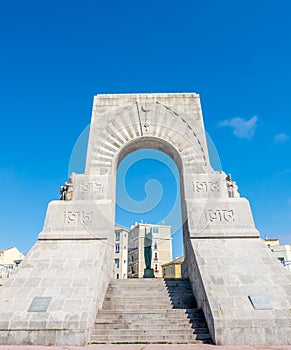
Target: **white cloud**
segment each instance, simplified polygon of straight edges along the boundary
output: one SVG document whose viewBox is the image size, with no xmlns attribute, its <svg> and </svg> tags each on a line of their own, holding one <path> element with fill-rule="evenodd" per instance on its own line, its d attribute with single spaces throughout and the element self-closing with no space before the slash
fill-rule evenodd
<svg viewBox="0 0 291 350">
<path fill-rule="evenodd" d="M 248 120 L 239 117 L 225 120 L 218 123 L 218 127 L 227 126 L 233 128 L 233 131 L 234 135 L 240 138 L 251 139 L 254 135 L 258 119 L 257 116 L 254 116 Z"/>
<path fill-rule="evenodd" d="M 286 134 L 282 132 L 283 133 L 276 134 L 274 137 L 274 143 L 282 143 L 286 142 L 289 138 L 289 135 Z"/>
</svg>

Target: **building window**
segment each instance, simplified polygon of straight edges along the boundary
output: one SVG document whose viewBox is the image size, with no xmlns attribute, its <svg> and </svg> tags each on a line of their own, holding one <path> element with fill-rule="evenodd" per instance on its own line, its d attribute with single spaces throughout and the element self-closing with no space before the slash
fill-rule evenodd
<svg viewBox="0 0 291 350">
<path fill-rule="evenodd" d="M 158 249 L 158 246 L 156 240 L 154 243 L 154 249 Z"/>
<path fill-rule="evenodd" d="M 157 260 L 158 258 L 158 253 L 156 251 L 154 254 L 154 259 Z"/>
<path fill-rule="evenodd" d="M 120 264 L 119 258 L 116 258 L 115 261 L 116 267 L 119 268 L 119 264 Z"/>
<path fill-rule="evenodd" d="M 119 274 L 118 272 L 116 278 L 119 279 Z"/>
<path fill-rule="evenodd" d="M 120 241 L 120 231 L 115 231 L 115 241 L 118 241 L 116 242 Z"/>
<path fill-rule="evenodd" d="M 173 266 L 170 266 L 170 275 L 172 276 L 174 274 L 173 271 Z"/>
<path fill-rule="evenodd" d="M 166 268 L 165 266 L 163 269 L 163 276 L 165 277 L 167 273 Z"/>
<path fill-rule="evenodd" d="M 155 272 L 158 272 L 158 264 L 153 265 L 155 266 Z"/>
<path fill-rule="evenodd" d="M 115 253 L 119 253 L 120 251 L 120 245 L 121 244 L 117 243 L 115 245 Z"/>
<path fill-rule="evenodd" d="M 153 226 L 152 229 L 153 231 L 151 232 L 155 233 L 159 233 L 159 227 L 157 226 Z"/>
</svg>

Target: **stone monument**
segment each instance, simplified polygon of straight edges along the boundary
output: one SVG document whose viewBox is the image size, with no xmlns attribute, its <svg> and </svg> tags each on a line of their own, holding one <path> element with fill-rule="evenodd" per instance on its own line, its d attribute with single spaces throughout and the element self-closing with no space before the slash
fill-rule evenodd
<svg viewBox="0 0 291 350">
<path fill-rule="evenodd" d="M 154 271 L 151 267 L 152 255 L 152 234 L 150 231 L 149 233 L 145 233 L 144 242 L 144 256 L 146 268 L 144 269 L 144 273 L 143 277 L 146 278 L 154 278 Z"/>
<path fill-rule="evenodd" d="M 236 185 L 224 172 L 215 172 L 210 165 L 199 95 L 193 93 L 165 94 L 131 94 L 97 95 L 94 100 L 87 154 L 85 174 L 73 174 L 70 183 L 70 192 L 62 200 L 52 201 L 48 206 L 43 230 L 39 235 L 38 240 L 13 276 L 0 289 L 0 344 L 82 345 L 89 342 L 97 310 L 101 307 L 108 284 L 113 275 L 113 243 L 115 212 L 115 185 L 116 171 L 122 159 L 132 152 L 141 148 L 152 148 L 165 152 L 175 161 L 179 170 L 185 256 L 185 261 L 182 268 L 183 276 L 189 277 L 199 307 L 203 309 L 214 343 L 237 345 L 276 345 L 291 344 L 291 274 L 281 266 L 264 245 L 254 225 L 249 202 L 239 196 Z"/>
</svg>

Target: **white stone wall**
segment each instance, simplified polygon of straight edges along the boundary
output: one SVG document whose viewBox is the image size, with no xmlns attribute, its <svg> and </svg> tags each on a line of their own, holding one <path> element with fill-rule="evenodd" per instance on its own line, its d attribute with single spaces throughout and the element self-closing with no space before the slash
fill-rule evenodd
<svg viewBox="0 0 291 350">
<path fill-rule="evenodd" d="M 5 284 L 0 290 L 0 320 L 0 344 L 8 344 L 62 345 L 81 345 L 87 344 L 96 315 L 97 309 L 101 307 L 110 277 L 109 265 L 104 263 L 112 258 L 112 245 L 108 245 L 107 240 L 41 240 L 34 246 L 17 271 Z M 34 297 L 52 297 L 51 301 L 46 312 L 28 312 Z"/>
<path fill-rule="evenodd" d="M 280 263 L 265 246 L 260 238 L 205 239 L 193 239 L 188 242 L 188 262 L 183 265 L 184 273 L 189 275 L 199 306 L 203 308 L 215 343 L 219 345 L 274 345 L 291 344 L 291 313 L 290 309 L 291 303 L 291 274 Z M 248 296 L 262 296 L 268 300 L 273 309 L 270 310 L 255 310 Z"/>
</svg>

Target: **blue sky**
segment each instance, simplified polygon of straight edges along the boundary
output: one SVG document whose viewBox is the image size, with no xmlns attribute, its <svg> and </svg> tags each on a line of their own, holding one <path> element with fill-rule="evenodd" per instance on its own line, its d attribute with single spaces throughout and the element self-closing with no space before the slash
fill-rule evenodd
<svg viewBox="0 0 291 350">
<path fill-rule="evenodd" d="M 161 92 L 195 92 L 200 94 L 206 130 L 218 151 L 223 170 L 228 173 L 238 182 L 240 194 L 250 200 L 256 225 L 262 236 L 279 237 L 283 243 L 291 243 L 291 163 L 290 159 L 291 141 L 291 95 L 291 4 L 290 0 L 222 1 L 203 0 L 179 1 L 117 1 L 77 0 L 25 1 L 3 1 L 0 6 L 0 115 L 1 119 L 0 156 L 0 249 L 15 246 L 26 253 L 34 243 L 42 227 L 48 202 L 58 197 L 60 185 L 67 179 L 72 151 L 77 139 L 90 122 L 93 95 L 100 93 Z"/>
</svg>

